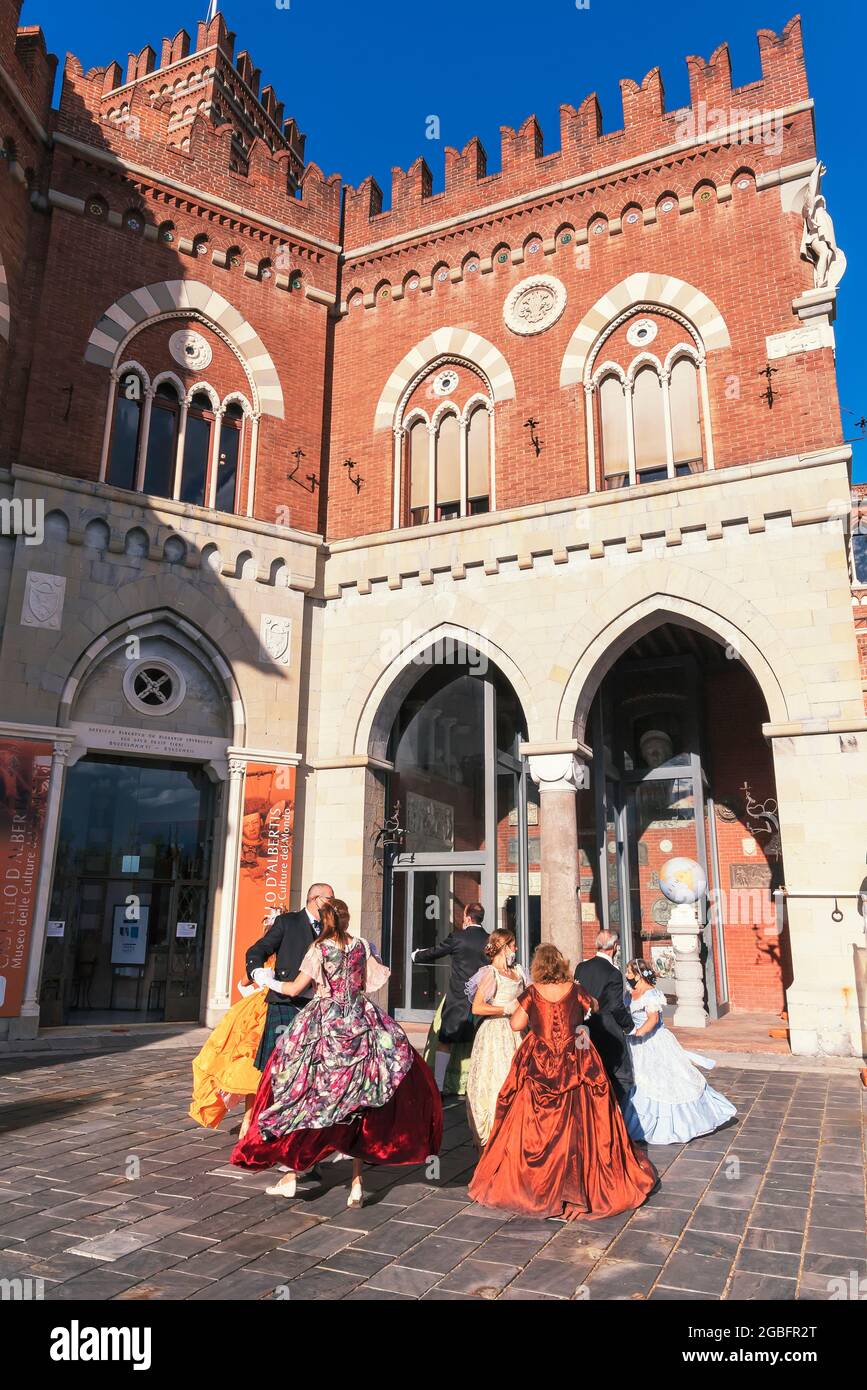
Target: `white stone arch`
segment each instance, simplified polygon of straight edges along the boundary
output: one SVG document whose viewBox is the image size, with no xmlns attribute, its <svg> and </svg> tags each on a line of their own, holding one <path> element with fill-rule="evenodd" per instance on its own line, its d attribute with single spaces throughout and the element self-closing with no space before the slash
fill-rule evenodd
<svg viewBox="0 0 867 1390">
<path fill-rule="evenodd" d="M 435 410 L 431 420 L 431 428 L 437 430 L 442 422 L 447 416 L 452 415 L 460 422 L 462 418 L 461 412 L 454 401 L 447 399 L 439 404 Z"/>
<path fill-rule="evenodd" d="M 251 419 L 254 413 L 253 408 L 247 398 L 242 392 L 236 391 L 232 391 L 225 396 L 219 408 L 223 413 L 231 404 L 236 404 L 240 406 L 246 419 Z"/>
<path fill-rule="evenodd" d="M 569 339 L 561 366 L 560 388 L 582 383 L 592 349 L 617 318 L 645 306 L 650 313 L 655 309 L 666 309 L 695 325 L 705 350 L 710 351 L 730 346 L 730 336 L 722 315 L 714 303 L 701 291 L 676 277 L 650 272 L 640 272 L 629 276 L 604 294 L 584 316 Z"/>
<path fill-rule="evenodd" d="M 607 376 L 614 376 L 620 382 L 621 386 L 625 386 L 627 378 L 626 373 L 620 365 L 607 358 L 600 366 L 595 369 L 592 379 L 592 385 L 596 388 Z"/>
<path fill-rule="evenodd" d="M 431 424 L 431 420 L 427 412 L 420 406 L 415 406 L 404 419 L 402 423 L 403 430 L 408 431 L 415 424 L 421 422 L 430 428 Z"/>
<path fill-rule="evenodd" d="M 479 409 L 484 409 L 489 415 L 493 413 L 493 402 L 490 397 L 478 391 L 472 395 L 465 404 L 464 408 L 461 414 L 462 422 L 468 423 L 472 415 Z"/>
<path fill-rule="evenodd" d="M 771 723 L 784 723 L 806 712 L 804 681 L 787 647 L 768 618 L 736 592 L 715 578 L 711 606 L 704 597 L 705 589 L 697 572 L 660 563 L 664 573 L 630 576 L 608 590 L 569 632 L 563 634 L 562 651 L 576 654 L 574 666 L 562 692 L 554 721 L 557 740 L 575 738 L 584 743 L 588 713 L 600 683 L 613 664 L 640 636 L 665 622 L 692 628 L 717 641 L 747 667 L 762 691 Z"/>
<path fill-rule="evenodd" d="M 202 282 L 173 280 L 141 287 L 121 297 L 107 309 L 90 335 L 84 356 L 86 361 L 112 369 L 128 339 L 145 324 L 161 318 L 181 316 L 201 319 L 224 339 L 235 353 L 248 375 L 256 401 L 257 412 L 284 419 L 283 394 L 275 364 L 252 325 L 221 295 Z"/>
<path fill-rule="evenodd" d="M 655 371 L 658 377 L 662 377 L 663 364 L 655 354 L 647 351 L 642 351 L 631 361 L 626 376 L 626 384 L 633 384 L 638 373 L 643 367 L 649 367 Z"/>
<path fill-rule="evenodd" d="M 378 654 L 370 660 L 359 675 L 346 706 L 343 730 L 344 752 L 386 758 L 388 740 L 400 705 L 421 674 L 418 658 L 438 643 L 449 641 L 461 643 L 484 654 L 511 684 L 520 703 L 531 739 L 536 736 L 539 726 L 536 702 L 532 686 L 518 662 L 505 645 L 506 640 L 514 651 L 518 646 L 517 634 L 502 623 L 497 623 L 497 635 L 491 636 L 491 621 L 481 621 L 478 629 L 445 619 L 434 623 L 413 639 L 384 667 Z"/>
<path fill-rule="evenodd" d="M 220 408 L 220 400 L 218 392 L 208 382 L 198 381 L 192 384 L 186 392 L 182 399 L 188 408 L 192 403 L 193 397 L 200 393 L 206 395 L 210 401 L 213 410 L 215 414 L 219 412 Z"/>
<path fill-rule="evenodd" d="M 177 392 L 179 405 L 185 401 L 186 395 L 186 391 L 182 382 L 178 375 L 174 371 L 166 370 L 157 374 L 153 379 L 150 389 L 154 395 L 160 385 L 167 382 L 174 386 Z"/>
<path fill-rule="evenodd" d="M 123 364 L 112 372 L 118 382 L 128 373 L 136 374 L 141 380 L 146 394 L 150 390 L 152 385 L 150 375 L 141 363 L 135 359 L 131 358 L 124 361 Z"/>
<path fill-rule="evenodd" d="M 239 748 L 246 742 L 246 715 L 240 689 L 230 666 L 217 648 L 201 629 L 170 609 L 164 608 L 137 614 L 114 625 L 89 644 L 75 661 L 64 683 L 59 702 L 57 727 L 68 727 L 72 709 L 81 685 L 101 660 L 131 636 L 159 633 L 170 636 L 184 650 L 198 652 L 204 664 L 225 694 L 231 722 L 230 744 Z"/>
<path fill-rule="evenodd" d="M 435 362 L 444 357 L 463 359 L 475 367 L 489 385 L 494 402 L 514 399 L 516 394 L 515 383 L 507 361 L 501 352 L 487 340 L 468 329 L 450 327 L 438 329 L 420 342 L 406 355 L 392 372 L 379 399 L 374 420 L 374 430 L 393 428 L 401 400 L 405 397 L 407 387 L 427 371 Z"/>
<path fill-rule="evenodd" d="M 684 342 L 679 342 L 672 346 L 666 356 L 664 364 L 665 371 L 669 373 L 679 360 L 686 359 L 690 361 L 698 368 L 701 362 L 701 356 L 695 346 Z"/>
</svg>

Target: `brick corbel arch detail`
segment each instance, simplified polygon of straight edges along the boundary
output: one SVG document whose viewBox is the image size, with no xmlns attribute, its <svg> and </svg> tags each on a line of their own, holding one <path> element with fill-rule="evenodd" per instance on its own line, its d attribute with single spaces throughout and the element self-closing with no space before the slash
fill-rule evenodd
<svg viewBox="0 0 867 1390">
<path fill-rule="evenodd" d="M 118 352 L 133 330 L 152 320 L 173 313 L 194 314 L 211 323 L 227 339 L 246 366 L 255 384 L 260 412 L 282 420 L 284 416 L 283 394 L 275 364 L 260 338 L 248 321 L 222 296 L 201 282 L 173 280 L 141 287 L 123 296 L 108 308 L 91 333 L 84 356 L 86 361 L 111 370 Z"/>
<path fill-rule="evenodd" d="M 394 423 L 395 413 L 408 385 L 422 373 L 425 367 L 446 356 L 461 358 L 475 365 L 490 384 L 495 402 L 514 399 L 516 394 L 515 383 L 507 361 L 501 352 L 490 342 L 468 329 L 451 327 L 438 329 L 416 345 L 401 361 L 391 374 L 379 399 L 375 413 L 374 430 L 391 429 Z"/>
<path fill-rule="evenodd" d="M 592 700 L 605 674 L 624 651 L 645 632 L 663 622 L 678 623 L 718 640 L 735 660 L 741 660 L 759 685 L 767 705 L 771 723 L 809 716 L 809 696 L 802 675 L 777 628 L 756 607 L 716 578 L 710 591 L 702 575 L 667 564 L 664 573 L 632 576 L 615 585 L 562 637 L 561 652 L 574 654 L 575 662 L 562 693 L 554 723 L 558 740 L 574 737 L 583 741 Z"/>
<path fill-rule="evenodd" d="M 705 350 L 709 351 L 730 346 L 730 336 L 724 320 L 716 305 L 701 291 L 676 277 L 649 272 L 630 275 L 603 295 L 583 317 L 570 338 L 561 366 L 560 379 L 561 389 L 582 382 L 588 356 L 598 338 L 616 318 L 632 307 L 657 305 L 677 312 L 695 326 L 701 337 Z"/>
<path fill-rule="evenodd" d="M 2 257 L 0 254 L 0 338 L 8 342 L 10 334 L 10 306 L 7 277 Z"/>
</svg>

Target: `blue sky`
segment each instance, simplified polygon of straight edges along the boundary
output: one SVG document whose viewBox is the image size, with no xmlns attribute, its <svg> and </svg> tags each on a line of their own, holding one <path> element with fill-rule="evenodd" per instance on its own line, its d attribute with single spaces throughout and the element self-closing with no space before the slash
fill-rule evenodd
<svg viewBox="0 0 867 1390">
<path fill-rule="evenodd" d="M 460 146 L 477 134 L 488 151 L 490 171 L 499 167 L 500 125 L 518 126 L 531 112 L 539 117 L 549 151 L 559 147 L 559 103 L 578 104 L 592 90 L 599 94 L 605 131 L 618 129 L 622 122 L 618 78 L 641 79 L 653 66 L 661 65 L 668 109 L 689 103 L 686 54 L 708 57 L 722 40 L 730 45 L 735 86 L 760 77 L 756 29 L 781 31 L 798 7 L 803 18 L 809 82 L 816 103 L 818 152 L 830 171 L 823 186 L 848 267 L 839 295 L 837 329 L 840 394 L 846 438 L 859 434 L 854 423 L 867 412 L 863 336 L 857 325 L 867 299 L 867 275 L 862 256 L 865 168 L 861 112 L 867 44 L 867 4 L 859 0 L 732 0 L 724 5 L 634 0 L 592 0 L 581 10 L 573 0 L 500 0 L 495 6 L 471 7 L 463 0 L 439 0 L 435 5 L 404 0 L 292 0 L 285 9 L 272 0 L 219 0 L 240 49 L 246 48 L 308 137 L 307 156 L 354 184 L 373 173 L 389 200 L 393 164 L 405 168 L 421 153 L 432 167 L 435 189 L 443 185 L 442 145 Z M 66 0 L 24 0 L 22 23 L 41 23 L 50 49 L 60 55 L 72 49 L 87 67 L 118 61 L 149 43 L 159 52 L 161 38 L 184 27 L 192 34 L 207 10 L 207 0 L 152 0 L 146 5 L 71 3 Z M 867 441 L 855 446 L 855 478 L 867 479 Z M 428 116 L 440 117 L 441 143 L 425 139 Z"/>
</svg>

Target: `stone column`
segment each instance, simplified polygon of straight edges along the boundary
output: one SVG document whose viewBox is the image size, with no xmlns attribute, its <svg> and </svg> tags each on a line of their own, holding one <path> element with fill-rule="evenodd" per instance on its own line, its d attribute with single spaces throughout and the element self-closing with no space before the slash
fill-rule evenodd
<svg viewBox="0 0 867 1390">
<path fill-rule="evenodd" d="M 540 790 L 541 925 L 543 941 L 554 943 L 574 966 L 582 958 L 576 792 L 579 786 L 586 785 L 587 766 L 571 752 L 532 754 L 529 759 L 530 774 Z"/>
<path fill-rule="evenodd" d="M 246 760 L 230 756 L 228 763 L 228 779 L 220 877 L 220 892 L 219 913 L 215 912 L 213 919 L 216 932 L 216 963 L 212 973 L 205 1022 L 212 1027 L 231 1004 L 232 986 L 231 974 L 233 957 L 235 918 L 242 824 Z"/>
<path fill-rule="evenodd" d="M 36 1037 L 38 1032 L 40 1007 L 39 994 L 52 882 L 62 801 L 65 767 L 72 740 L 71 735 L 69 739 L 54 741 L 42 839 L 40 861 L 35 900 L 25 989 L 19 1021 L 9 1021 L 15 1025 L 15 1032 L 10 1027 L 10 1036 Z"/>
<path fill-rule="evenodd" d="M 668 925 L 675 957 L 675 979 L 676 1005 L 673 1021 L 676 1026 L 687 1028 L 702 1028 L 707 1026 L 708 1015 L 704 1005 L 704 976 L 700 950 L 700 928 L 697 909 L 694 904 L 680 904 L 673 906 Z"/>
</svg>

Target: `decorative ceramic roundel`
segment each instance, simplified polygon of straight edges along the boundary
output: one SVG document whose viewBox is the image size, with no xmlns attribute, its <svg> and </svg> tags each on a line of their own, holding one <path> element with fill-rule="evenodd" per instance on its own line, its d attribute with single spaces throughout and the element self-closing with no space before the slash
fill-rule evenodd
<svg viewBox="0 0 867 1390">
<path fill-rule="evenodd" d="M 538 275 L 527 278 L 514 287 L 506 299 L 503 310 L 504 320 L 511 331 L 521 335 L 532 335 L 545 331 L 558 321 L 566 307 L 567 291 L 562 282 L 554 277 L 545 275 Z"/>
<path fill-rule="evenodd" d="M 204 370 L 211 364 L 213 354 L 211 346 L 201 334 L 191 329 L 181 329 L 172 334 L 169 340 L 169 350 L 175 361 L 192 371 Z"/>
<path fill-rule="evenodd" d="M 660 869 L 659 875 L 661 891 L 670 902 L 691 904 L 696 902 L 707 890 L 707 877 L 702 867 L 696 861 L 686 857 L 675 857 L 665 862 Z"/>
<path fill-rule="evenodd" d="M 186 686 L 183 675 L 176 667 L 162 660 L 145 660 L 133 663 L 124 675 L 123 690 L 127 701 L 132 708 L 143 714 L 158 716 L 169 714 L 178 708 L 186 695 Z"/>
<path fill-rule="evenodd" d="M 658 326 L 650 319 L 642 318 L 632 323 L 626 333 L 627 342 L 634 347 L 641 347 L 647 345 L 654 340 L 658 332 Z"/>
<path fill-rule="evenodd" d="M 453 393 L 457 387 L 459 382 L 459 378 L 457 372 L 452 369 L 446 369 L 438 374 L 435 378 L 433 384 L 433 390 L 435 395 L 439 397 L 445 397 Z"/>
</svg>

